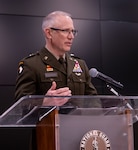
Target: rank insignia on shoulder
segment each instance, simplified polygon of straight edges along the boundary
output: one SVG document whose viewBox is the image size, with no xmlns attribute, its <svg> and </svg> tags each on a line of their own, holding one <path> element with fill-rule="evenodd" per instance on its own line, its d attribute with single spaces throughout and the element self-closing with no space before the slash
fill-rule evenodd
<svg viewBox="0 0 138 150">
<path fill-rule="evenodd" d="M 34 53 L 31 53 L 27 56 L 24 58 L 26 59 L 30 58 L 34 56 L 38 55 L 38 52 Z"/>
<path fill-rule="evenodd" d="M 80 59 L 80 57 L 76 56 L 72 53 L 71 52 L 70 56 L 75 59 L 76 57 L 76 59 Z"/>
<path fill-rule="evenodd" d="M 75 64 L 73 70 L 74 73 L 82 73 L 82 70 L 80 66 L 78 61 L 76 60 L 75 59 Z"/>
</svg>

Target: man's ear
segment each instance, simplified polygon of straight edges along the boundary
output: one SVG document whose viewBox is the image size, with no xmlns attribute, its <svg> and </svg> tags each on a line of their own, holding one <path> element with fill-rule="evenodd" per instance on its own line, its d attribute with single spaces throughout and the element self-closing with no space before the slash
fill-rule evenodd
<svg viewBox="0 0 138 150">
<path fill-rule="evenodd" d="M 45 29 L 44 31 L 45 35 L 48 39 L 51 39 L 51 30 L 49 29 Z"/>
</svg>

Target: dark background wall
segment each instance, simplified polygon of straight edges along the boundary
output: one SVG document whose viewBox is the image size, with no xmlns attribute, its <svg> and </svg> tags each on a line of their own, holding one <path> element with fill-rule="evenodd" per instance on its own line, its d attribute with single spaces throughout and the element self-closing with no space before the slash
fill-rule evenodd
<svg viewBox="0 0 138 150">
<path fill-rule="evenodd" d="M 71 0 L 67 1 L 63 0 L 29 0 L 25 1 L 21 0 L 0 0 L 0 99 L 0 113 L 4 112 L 8 107 L 14 103 L 14 89 L 16 77 L 17 68 L 19 60 L 24 57 L 40 49 L 44 46 L 44 40 L 43 35 L 41 30 L 41 26 L 42 18 L 50 12 L 57 10 L 61 10 L 66 11 L 72 14 L 74 21 L 75 26 L 79 31 L 78 35 L 75 40 L 71 52 L 80 57 L 84 59 L 88 65 L 89 69 L 93 67 L 97 68 L 101 72 L 107 75 L 120 82 L 124 85 L 124 89 L 117 89 L 120 94 L 125 95 L 138 95 L 137 85 L 138 83 L 137 61 L 138 51 L 138 1 L 136 0 L 84 0 Z M 96 79 L 92 79 L 93 82 L 99 93 L 100 94 L 112 94 L 107 89 L 104 83 Z M 12 147 L 13 145 L 8 144 Z M 10 143 L 14 143 L 13 141 Z"/>
</svg>

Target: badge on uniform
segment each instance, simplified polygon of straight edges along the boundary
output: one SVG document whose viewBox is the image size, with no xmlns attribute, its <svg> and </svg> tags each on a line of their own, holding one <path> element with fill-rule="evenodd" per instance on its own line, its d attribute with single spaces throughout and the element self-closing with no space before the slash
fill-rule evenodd
<svg viewBox="0 0 138 150">
<path fill-rule="evenodd" d="M 18 74 L 21 74 L 23 71 L 23 63 L 22 61 L 19 63 Z"/>
<path fill-rule="evenodd" d="M 74 73 L 78 76 L 80 76 L 82 72 L 82 70 L 80 66 L 78 61 L 76 60 L 75 59 L 75 64 L 73 70 Z"/>
<path fill-rule="evenodd" d="M 53 67 L 49 66 L 51 65 L 46 65 L 46 71 L 48 72 L 53 71 Z"/>
<path fill-rule="evenodd" d="M 54 71 L 53 67 L 49 66 L 51 65 L 46 65 L 46 70 L 45 77 L 48 78 L 58 77 L 58 76 L 57 72 L 52 72 Z"/>
</svg>

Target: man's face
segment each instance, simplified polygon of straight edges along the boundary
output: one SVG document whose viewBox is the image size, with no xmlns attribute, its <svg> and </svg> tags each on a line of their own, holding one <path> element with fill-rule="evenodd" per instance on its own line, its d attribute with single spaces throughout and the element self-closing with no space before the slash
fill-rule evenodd
<svg viewBox="0 0 138 150">
<path fill-rule="evenodd" d="M 51 44 L 52 48 L 60 53 L 64 53 L 68 51 L 70 51 L 73 41 L 74 37 L 73 31 L 74 33 L 74 27 L 73 22 L 71 18 L 67 16 L 62 16 L 58 17 L 58 18 L 56 22 L 56 25 L 50 29 L 51 31 Z"/>
</svg>

